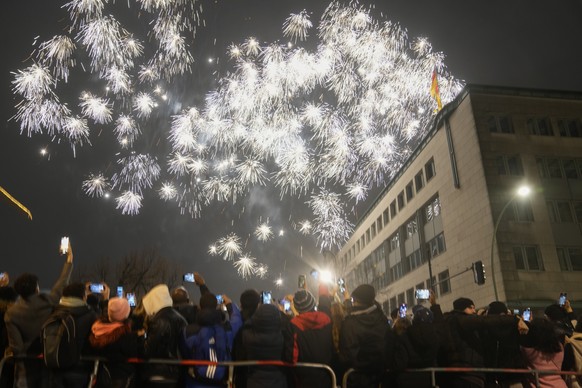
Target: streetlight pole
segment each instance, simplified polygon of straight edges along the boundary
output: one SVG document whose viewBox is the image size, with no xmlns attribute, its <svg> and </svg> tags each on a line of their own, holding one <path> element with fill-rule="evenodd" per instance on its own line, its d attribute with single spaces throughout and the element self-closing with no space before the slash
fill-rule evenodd
<svg viewBox="0 0 582 388">
<path fill-rule="evenodd" d="M 496 238 L 497 231 L 504 214 L 507 209 L 513 202 L 516 198 L 521 197 L 527 197 L 531 191 L 529 187 L 525 186 L 521 186 L 511 198 L 507 202 L 504 206 L 499 215 L 495 224 L 492 237 L 490 253 L 490 261 L 491 275 L 493 287 L 494 291 L 495 301 L 499 300 L 495 276 L 494 263 L 494 249 Z"/>
</svg>

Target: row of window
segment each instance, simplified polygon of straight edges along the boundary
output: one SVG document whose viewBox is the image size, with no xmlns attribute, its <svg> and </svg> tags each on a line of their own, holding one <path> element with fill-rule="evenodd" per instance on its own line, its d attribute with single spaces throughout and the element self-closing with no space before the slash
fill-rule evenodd
<svg viewBox="0 0 582 388">
<path fill-rule="evenodd" d="M 400 192 L 397 197 L 383 213 L 366 231 L 345 254 L 341 259 L 345 267 L 371 240 L 375 238 L 378 233 L 389 223 L 390 219 L 395 217 L 397 213 L 405 207 L 412 199 L 436 174 L 434 160 L 432 157 L 419 172 L 415 176 L 414 181 L 409 182 L 404 191 Z"/>
<path fill-rule="evenodd" d="M 575 222 L 582 223 L 582 201 L 553 200 L 547 200 L 546 202 L 548 209 L 549 216 L 552 223 L 571 223 Z"/>
<path fill-rule="evenodd" d="M 449 270 L 441 271 L 437 276 L 432 278 L 432 284 L 428 278 L 425 282 L 418 283 L 414 288 L 409 288 L 404 292 L 400 293 L 396 296 L 393 296 L 383 303 L 383 308 L 386 314 L 388 315 L 395 309 L 399 308 L 402 304 L 406 304 L 411 307 L 419 303 L 416 297 L 415 290 L 422 289 L 430 289 L 432 286 L 437 296 L 440 296 L 448 294 L 452 291 L 450 280 Z"/>
<path fill-rule="evenodd" d="M 548 117 L 531 117 L 526 119 L 526 126 L 528 134 L 540 136 L 555 136 L 554 126 L 558 129 L 558 132 L 561 137 L 582 137 L 582 120 L 579 118 L 563 118 L 552 120 Z M 490 132 L 497 133 L 512 134 L 516 132 L 510 115 L 492 115 L 487 118 L 487 125 Z"/>
<path fill-rule="evenodd" d="M 515 246 L 512 248 L 516 269 L 530 271 L 543 271 L 544 269 L 542 258 L 537 245 L 527 245 L 525 246 Z M 557 254 L 561 271 L 582 271 L 582 247 L 557 247 Z"/>
<path fill-rule="evenodd" d="M 582 159 L 561 159 L 553 158 L 537 157 L 536 162 L 540 177 L 545 179 L 549 178 L 564 179 L 562 178 L 573 179 L 582 179 Z"/>
</svg>

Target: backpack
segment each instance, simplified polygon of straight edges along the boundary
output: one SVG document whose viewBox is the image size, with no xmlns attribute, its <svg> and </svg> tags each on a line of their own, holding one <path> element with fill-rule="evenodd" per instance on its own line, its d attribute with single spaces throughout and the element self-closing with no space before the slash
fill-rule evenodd
<svg viewBox="0 0 582 388">
<path fill-rule="evenodd" d="M 218 362 L 227 361 L 232 361 L 232 357 L 229 337 L 232 337 L 232 331 L 228 322 L 225 324 L 216 324 L 212 326 L 202 327 L 198 333 L 200 341 L 191 350 L 195 360 L 201 360 Z M 189 374 L 198 381 L 215 383 L 226 382 L 228 375 L 228 367 L 225 366 L 202 365 L 189 368 Z"/>
<path fill-rule="evenodd" d="M 61 309 L 56 309 L 42 327 L 41 335 L 43 347 L 43 355 L 45 364 L 50 368 L 66 368 L 75 365 L 80 359 L 80 355 L 76 340 L 76 326 L 74 318 L 69 311 Z"/>
</svg>

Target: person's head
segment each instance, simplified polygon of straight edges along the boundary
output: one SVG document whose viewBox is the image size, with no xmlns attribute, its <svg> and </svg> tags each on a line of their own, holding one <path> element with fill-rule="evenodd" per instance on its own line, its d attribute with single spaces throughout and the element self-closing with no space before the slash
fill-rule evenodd
<svg viewBox="0 0 582 388">
<path fill-rule="evenodd" d="M 151 289 L 142 299 L 142 304 L 147 316 L 151 316 L 157 314 L 157 312 L 167 307 L 172 307 L 172 299 L 167 285 L 163 284 L 159 284 Z"/>
<path fill-rule="evenodd" d="M 563 308 L 557 304 L 552 304 L 548 306 L 545 308 L 544 313 L 550 321 L 557 322 L 562 322 L 566 320 L 566 314 Z"/>
<path fill-rule="evenodd" d="M 124 298 L 114 297 L 109 300 L 107 305 L 109 321 L 112 322 L 123 322 L 128 318 L 131 311 L 128 300 Z"/>
<path fill-rule="evenodd" d="M 243 291 L 240 297 L 241 309 L 245 316 L 249 317 L 253 315 L 260 303 L 260 296 L 259 292 L 254 289 L 248 289 Z"/>
<path fill-rule="evenodd" d="M 545 354 L 552 354 L 560 352 L 561 350 L 560 338 L 555 328 L 555 324 L 549 320 L 542 318 L 534 318 L 529 325 L 528 337 L 532 339 L 533 348 Z"/>
<path fill-rule="evenodd" d="M 312 311 L 314 311 L 316 306 L 316 302 L 314 296 L 308 291 L 304 289 L 300 289 L 294 294 L 293 303 L 295 310 L 300 314 Z"/>
<path fill-rule="evenodd" d="M 181 304 L 186 304 L 190 302 L 189 295 L 188 291 L 182 286 L 179 286 L 173 290 L 171 296 L 173 303 L 174 306 Z"/>
<path fill-rule="evenodd" d="M 63 289 L 62 296 L 65 297 L 71 297 L 86 300 L 86 288 L 84 283 L 76 282 L 78 283 L 72 283 L 68 285 Z"/>
<path fill-rule="evenodd" d="M 475 304 L 474 303 L 471 299 L 462 297 L 457 299 L 453 302 L 453 307 L 455 311 L 463 312 L 464 314 L 471 315 L 476 314 Z"/>
<path fill-rule="evenodd" d="M 211 309 L 216 310 L 218 304 L 217 302 L 216 295 L 215 295 L 211 293 L 204 293 L 200 298 L 200 309 Z"/>
<path fill-rule="evenodd" d="M 404 334 L 407 330 L 412 324 L 409 318 L 408 317 L 400 318 L 399 316 L 399 318 L 395 320 L 393 325 L 392 328 L 394 330 L 395 334 L 400 335 Z"/>
<path fill-rule="evenodd" d="M 369 307 L 375 304 L 375 290 L 372 285 L 367 284 L 363 284 L 354 289 L 351 295 L 353 302 L 354 306 L 362 306 Z"/>
<path fill-rule="evenodd" d="M 36 275 L 29 273 L 24 273 L 17 278 L 14 284 L 14 288 L 18 295 L 25 299 L 39 292 L 38 278 Z"/>
<path fill-rule="evenodd" d="M 412 308 L 413 316 L 413 324 L 428 323 L 433 323 L 434 319 L 434 315 L 432 311 L 425 307 L 421 305 L 417 305 Z"/>
<path fill-rule="evenodd" d="M 502 302 L 498 301 L 494 301 L 489 304 L 487 311 L 487 315 L 506 315 L 510 312 L 509 311 L 506 305 Z"/>
</svg>

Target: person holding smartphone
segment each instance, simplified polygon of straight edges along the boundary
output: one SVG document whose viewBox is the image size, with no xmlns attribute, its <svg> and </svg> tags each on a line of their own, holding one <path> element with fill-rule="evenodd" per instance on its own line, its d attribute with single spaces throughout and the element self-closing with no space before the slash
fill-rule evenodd
<svg viewBox="0 0 582 388">
<path fill-rule="evenodd" d="M 40 344 L 39 338 L 42 326 L 59 302 L 64 288 L 68 283 L 73 267 L 73 249 L 69 240 L 63 252 L 66 258 L 59 277 L 53 286 L 50 292 L 41 294 L 37 276 L 29 273 L 22 274 L 15 279 L 14 288 L 21 298 L 6 312 L 5 321 L 9 344 L 8 354 L 16 356 L 37 355 L 42 352 L 41 346 L 33 344 Z M 38 359 L 15 360 L 15 386 L 36 386 L 47 379 L 46 370 L 43 366 L 43 361 Z"/>
</svg>

